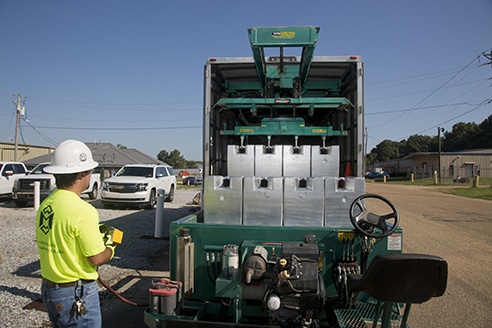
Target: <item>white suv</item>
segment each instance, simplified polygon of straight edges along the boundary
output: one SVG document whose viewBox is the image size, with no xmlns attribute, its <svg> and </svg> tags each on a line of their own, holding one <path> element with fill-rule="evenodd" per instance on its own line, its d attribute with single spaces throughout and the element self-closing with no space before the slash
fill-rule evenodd
<svg viewBox="0 0 492 328">
<path fill-rule="evenodd" d="M 150 209 L 155 208 L 157 201 L 157 191 L 162 188 L 165 193 L 165 200 L 169 202 L 173 202 L 176 185 L 176 179 L 172 167 L 168 165 L 146 164 L 130 164 L 123 167 L 119 170 L 115 176 L 104 180 L 101 195 L 101 200 L 104 207 L 111 207 L 116 204 L 129 204 L 143 206 Z"/>
<path fill-rule="evenodd" d="M 12 162 L 0 161 L 0 196 L 3 197 L 7 196 L 11 197 L 12 193 L 12 189 L 14 184 L 14 181 L 18 178 L 26 175 L 28 171 L 23 163 L 19 162 Z"/>
</svg>

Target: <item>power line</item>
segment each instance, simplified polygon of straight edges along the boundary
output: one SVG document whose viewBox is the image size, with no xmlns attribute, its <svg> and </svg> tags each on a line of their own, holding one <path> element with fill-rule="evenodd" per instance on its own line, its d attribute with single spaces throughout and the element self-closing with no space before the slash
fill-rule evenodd
<svg viewBox="0 0 492 328">
<path fill-rule="evenodd" d="M 489 100 L 486 100 L 481 104 L 465 112 L 450 119 L 440 123 L 432 127 L 421 131 L 416 133 L 417 134 L 419 134 L 435 128 L 450 122 L 467 114 L 474 111 L 479 108 L 481 107 L 492 103 L 492 99 L 487 99 Z"/>
<path fill-rule="evenodd" d="M 367 86 L 379 85 L 384 84 L 389 84 L 389 87 L 399 86 L 403 85 L 431 79 L 447 75 L 461 68 L 454 68 L 450 69 L 432 73 L 416 75 L 414 76 L 399 78 L 390 80 L 368 83 Z M 365 90 L 370 91 L 379 89 L 384 88 L 389 88 L 385 85 L 377 87 L 370 88 L 372 87 L 366 87 Z M 394 83 L 399 81 L 405 81 L 400 83 Z M 425 78 L 419 78 L 421 77 L 427 77 Z"/>
<path fill-rule="evenodd" d="M 371 113 L 367 113 L 365 114 L 366 116 L 375 115 L 385 114 L 403 112 L 414 111 L 430 109 L 435 108 L 439 108 L 453 106 L 465 105 L 472 106 L 478 106 L 475 104 L 471 104 L 466 102 L 462 102 L 460 103 L 446 104 L 430 106 L 425 106 L 423 107 L 406 109 L 392 110 L 377 112 Z"/>
<path fill-rule="evenodd" d="M 480 54 L 479 56 L 475 58 L 467 64 L 456 73 L 437 88 L 430 93 L 414 105 L 411 107 L 404 110 L 398 111 L 394 111 L 402 113 L 396 117 L 386 121 L 380 124 L 375 127 L 384 126 L 388 124 L 388 123 L 392 122 L 413 111 L 420 110 L 418 106 L 443 89 L 453 80 L 460 74 L 470 67 L 471 64 L 480 58 Z M 454 119 L 461 117 L 487 104 L 487 100 L 485 102 L 478 105 L 470 110 L 463 113 L 445 122 L 437 124 L 431 128 L 422 131 L 417 133 L 424 132 L 451 121 Z M 479 66 L 472 71 L 475 71 L 479 67 L 484 65 L 477 65 Z M 464 103 L 470 105 L 466 100 Z M 466 76 L 460 79 L 461 80 L 470 74 L 467 74 Z M 486 80 L 487 82 L 490 78 Z M 459 97 L 454 97 L 455 99 Z M 492 51 L 491 56 L 492 58 Z M 391 127 L 394 128 L 394 126 Z"/>
<path fill-rule="evenodd" d="M 394 98 L 399 98 L 405 96 L 413 95 L 416 94 L 425 93 L 430 91 L 432 90 L 423 90 L 421 91 L 417 91 L 401 94 L 394 94 L 394 95 L 377 98 L 365 99 L 366 104 L 368 102 L 380 100 L 384 100 Z M 446 89 L 448 89 L 454 87 L 462 86 L 465 85 L 478 82 L 490 81 L 492 79 L 488 78 L 487 79 L 483 79 L 471 81 L 469 81 L 462 83 L 458 84 L 456 83 Z"/>
<path fill-rule="evenodd" d="M 28 125 L 46 141 L 51 144 L 55 146 L 58 144 L 57 142 L 47 136 L 43 134 L 39 131 L 33 126 L 30 124 L 28 120 L 24 120 L 24 122 Z"/>
<path fill-rule="evenodd" d="M 461 103 L 451 104 L 444 104 L 433 107 L 435 108 L 439 108 L 451 106 L 454 106 L 455 108 L 447 111 L 445 114 L 449 116 L 452 112 L 458 110 L 460 106 L 464 105 L 473 106 L 480 106 L 485 101 L 483 101 L 478 104 L 472 104 L 466 101 L 465 101 Z M 425 120 L 424 117 L 433 114 L 431 111 L 427 111 L 417 117 L 416 117 L 412 120 L 405 120 L 407 121 L 398 125 L 394 125 L 393 128 L 397 128 L 415 121 L 430 123 L 433 121 Z M 477 89 L 475 85 L 468 90 L 459 95 L 458 95 L 452 99 L 450 101 L 461 97 L 470 92 Z M 488 85 L 487 87 L 475 95 L 477 95 L 484 91 L 484 90 L 488 88 Z M 475 96 L 471 96 L 467 99 L 473 99 L 474 97 Z M 423 123 L 418 124 L 421 126 L 422 124 Z"/>
<path fill-rule="evenodd" d="M 126 102 L 124 103 L 102 102 L 92 102 L 82 101 L 62 100 L 49 98 L 35 97 L 30 96 L 30 99 L 36 99 L 42 101 L 53 103 L 81 104 L 88 105 L 99 105 L 122 106 L 155 106 L 170 105 L 193 104 L 202 104 L 202 101 L 179 102 L 166 102 L 144 103 L 140 102 L 136 103 L 130 103 Z"/>
<path fill-rule="evenodd" d="M 173 122 L 188 122 L 193 121 L 200 122 L 203 120 L 200 118 L 185 118 L 173 120 L 168 119 L 164 119 L 158 120 L 159 119 L 139 120 L 125 120 L 110 118 L 112 119 L 103 119 L 97 118 L 97 122 L 101 123 L 106 122 L 111 122 L 112 124 L 117 123 L 149 123 L 168 122 L 166 123 Z M 70 116 L 70 118 L 57 117 L 53 116 L 39 115 L 30 115 L 31 118 L 41 118 L 46 120 L 49 119 L 50 121 L 59 120 L 59 121 L 94 122 L 94 118 L 87 118 L 87 116 L 83 117 L 78 117 Z"/>
<path fill-rule="evenodd" d="M 428 95 L 422 99 L 409 109 L 408 111 L 401 114 L 392 120 L 395 120 L 406 114 L 409 111 L 418 106 L 428 99 L 440 90 L 452 80 L 462 72 L 474 62 L 478 59 L 475 58 L 471 61 L 456 73 L 450 78 L 433 91 Z"/>
<path fill-rule="evenodd" d="M 192 126 L 170 127 L 123 127 L 119 128 L 109 127 L 67 127 L 45 126 L 31 126 L 34 128 L 43 129 L 66 130 L 86 130 L 95 131 L 93 130 L 102 131 L 123 131 L 132 130 L 136 131 L 143 130 L 164 130 L 187 129 L 195 129 L 202 128 L 201 124 L 200 126 Z"/>
</svg>

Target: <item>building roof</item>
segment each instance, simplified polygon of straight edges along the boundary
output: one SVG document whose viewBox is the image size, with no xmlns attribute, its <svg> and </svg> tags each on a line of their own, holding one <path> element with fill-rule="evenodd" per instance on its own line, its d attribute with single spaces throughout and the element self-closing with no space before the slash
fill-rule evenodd
<svg viewBox="0 0 492 328">
<path fill-rule="evenodd" d="M 143 153 L 136 149 L 130 148 L 122 149 L 110 143 L 98 143 L 88 142 L 90 143 L 85 143 L 92 151 L 93 158 L 100 166 L 108 168 L 119 168 L 127 164 L 163 164 L 163 162 L 155 158 Z M 51 154 L 44 155 L 24 161 L 25 166 L 34 166 L 42 162 L 47 162 L 51 161 Z"/>
</svg>

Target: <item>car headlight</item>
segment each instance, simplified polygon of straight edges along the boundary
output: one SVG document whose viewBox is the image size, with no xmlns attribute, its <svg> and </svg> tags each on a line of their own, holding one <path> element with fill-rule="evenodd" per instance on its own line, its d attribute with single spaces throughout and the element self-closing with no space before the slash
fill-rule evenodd
<svg viewBox="0 0 492 328">
<path fill-rule="evenodd" d="M 104 181 L 102 185 L 102 190 L 107 191 L 109 191 L 109 183 L 105 181 Z"/>
<path fill-rule="evenodd" d="M 142 191 L 146 191 L 148 186 L 148 183 L 138 183 L 136 186 L 136 191 L 138 192 Z"/>
</svg>

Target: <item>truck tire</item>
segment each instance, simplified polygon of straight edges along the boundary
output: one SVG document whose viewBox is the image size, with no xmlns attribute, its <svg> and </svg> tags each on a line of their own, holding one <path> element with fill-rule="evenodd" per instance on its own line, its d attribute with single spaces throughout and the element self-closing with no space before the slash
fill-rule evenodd
<svg viewBox="0 0 492 328">
<path fill-rule="evenodd" d="M 148 203 L 146 207 L 148 209 L 153 209 L 155 208 L 157 203 L 156 190 L 154 189 L 153 188 L 150 192 Z"/>
<path fill-rule="evenodd" d="M 29 201 L 16 200 L 14 201 L 17 207 L 22 208 L 27 206 L 28 202 Z"/>
<path fill-rule="evenodd" d="M 168 194 L 168 195 L 165 200 L 167 202 L 172 202 L 174 199 L 175 188 L 174 185 L 171 185 L 171 188 Z"/>
<path fill-rule="evenodd" d="M 90 199 L 92 200 L 97 199 L 98 195 L 98 187 L 97 183 L 94 183 L 94 184 L 92 188 L 91 192 L 89 192 L 89 195 L 88 193 Z"/>
</svg>

